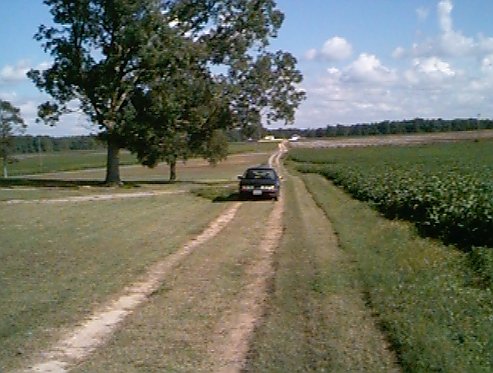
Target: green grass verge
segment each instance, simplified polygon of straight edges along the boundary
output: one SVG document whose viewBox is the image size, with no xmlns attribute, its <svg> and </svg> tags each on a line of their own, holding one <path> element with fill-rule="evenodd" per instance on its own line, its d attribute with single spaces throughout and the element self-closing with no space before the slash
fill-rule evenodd
<svg viewBox="0 0 493 373">
<path fill-rule="evenodd" d="M 202 231 L 206 224 L 224 208 L 224 204 L 212 204 L 208 201 L 188 194 L 171 195 L 123 200 L 70 203 L 5 205 L 0 210 L 0 234 L 2 241 L 0 248 L 0 343 L 0 371 L 8 370 L 18 366 L 25 358 L 26 354 L 44 347 L 53 337 L 53 330 L 78 321 L 94 307 L 135 279 L 152 263 L 166 256 L 180 247 L 186 240 Z"/>
<path fill-rule="evenodd" d="M 367 291 L 369 301 L 382 322 L 383 326 L 397 351 L 404 370 L 410 372 L 491 372 L 493 368 L 493 307 L 491 287 L 478 282 L 478 273 L 471 268 L 469 256 L 455 249 L 434 241 L 420 238 L 410 224 L 385 219 L 365 204 L 354 200 L 319 175 L 305 175 L 304 179 L 311 193 L 333 222 L 342 247 L 354 257 L 358 264 L 361 279 Z M 479 254 L 479 261 L 488 261 Z"/>
<path fill-rule="evenodd" d="M 281 245 L 275 252 L 276 274 L 272 285 L 267 314 L 255 332 L 245 372 L 382 372 L 393 371 L 395 367 L 392 353 L 385 349 L 386 344 L 362 298 L 356 270 L 352 258 L 339 249 L 336 237 L 323 213 L 314 203 L 300 180 L 289 177 L 283 187 L 286 206 L 284 220 L 285 229 Z"/>
<path fill-rule="evenodd" d="M 267 152 L 271 153 L 278 149 L 278 143 L 268 143 L 246 142 L 232 142 L 234 143 L 229 143 L 228 148 L 228 153 L 231 154 L 245 153 L 254 152 Z"/>
</svg>

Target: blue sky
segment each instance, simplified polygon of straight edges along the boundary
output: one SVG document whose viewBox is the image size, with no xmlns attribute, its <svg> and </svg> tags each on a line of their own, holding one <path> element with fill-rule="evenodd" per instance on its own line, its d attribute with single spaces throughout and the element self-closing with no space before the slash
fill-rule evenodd
<svg viewBox="0 0 493 373">
<path fill-rule="evenodd" d="M 272 49 L 282 49 L 295 54 L 304 77 L 302 88 L 307 92 L 307 98 L 298 111 L 294 126 L 301 128 L 322 127 L 328 125 L 361 123 L 385 120 L 398 120 L 418 117 L 447 119 L 468 117 L 493 118 L 493 23 L 490 18 L 493 13 L 493 0 L 277 0 L 278 7 L 285 13 L 285 21 L 277 39 L 272 42 Z M 46 99 L 24 75 L 29 68 L 48 66 L 50 59 L 32 37 L 40 24 L 50 22 L 50 13 L 40 0 L 0 0 L 1 9 L 0 18 L 0 98 L 10 101 L 20 108 L 32 134 L 69 135 L 90 133 L 91 129 L 82 117 L 67 117 L 54 129 L 35 122 L 36 106 Z"/>
</svg>

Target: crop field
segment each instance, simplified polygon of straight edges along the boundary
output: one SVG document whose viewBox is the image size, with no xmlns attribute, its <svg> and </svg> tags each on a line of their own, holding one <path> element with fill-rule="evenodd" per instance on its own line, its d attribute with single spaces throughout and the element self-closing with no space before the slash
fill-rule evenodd
<svg viewBox="0 0 493 373">
<path fill-rule="evenodd" d="M 290 154 L 292 160 L 306 164 L 299 167 L 303 171 L 315 170 L 333 181 L 359 200 L 368 201 L 387 217 L 407 219 L 414 222 L 423 233 L 468 248 L 472 246 L 493 246 L 493 153 L 493 141 L 484 140 L 477 142 L 469 142 L 411 147 L 385 147 L 357 149 L 324 149 L 317 150 L 295 149 Z"/>
<path fill-rule="evenodd" d="M 492 232 L 493 198 L 493 143 L 489 139 L 476 142 L 468 142 L 401 147 L 380 147 L 325 149 L 294 149 L 290 151 L 290 165 L 305 174 L 304 179 L 311 193 L 333 223 L 342 247 L 354 255 L 369 302 L 379 316 L 382 325 L 398 354 L 405 371 L 491 371 L 493 364 L 492 294 L 493 264 Z M 381 218 L 370 211 L 379 211 Z M 348 198 L 354 197 L 365 203 Z"/>
</svg>

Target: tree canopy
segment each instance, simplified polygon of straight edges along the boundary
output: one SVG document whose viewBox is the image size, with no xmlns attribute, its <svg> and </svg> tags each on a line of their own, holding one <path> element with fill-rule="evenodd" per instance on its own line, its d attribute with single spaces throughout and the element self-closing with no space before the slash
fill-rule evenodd
<svg viewBox="0 0 493 373">
<path fill-rule="evenodd" d="M 39 88 L 51 95 L 52 100 L 39 106 L 39 117 L 50 125 L 56 123 L 62 114 L 68 113 L 73 101 L 79 103 L 82 110 L 91 120 L 99 125 L 101 137 L 107 141 L 108 153 L 106 182 L 120 183 L 118 157 L 120 148 L 127 148 L 136 153 L 143 164 L 152 165 L 161 160 L 171 161 L 177 157 L 186 158 L 189 154 L 212 155 L 211 139 L 222 129 L 260 124 L 260 120 L 293 122 L 295 110 L 305 95 L 297 87 L 302 78 L 293 56 L 283 51 L 272 52 L 268 50 L 269 40 L 276 35 L 283 21 L 283 15 L 272 0 L 83 0 L 75 2 L 70 0 L 44 0 L 50 8 L 55 27 L 41 26 L 35 36 L 54 60 L 50 68 L 43 71 L 31 70 L 29 76 Z"/>
</svg>

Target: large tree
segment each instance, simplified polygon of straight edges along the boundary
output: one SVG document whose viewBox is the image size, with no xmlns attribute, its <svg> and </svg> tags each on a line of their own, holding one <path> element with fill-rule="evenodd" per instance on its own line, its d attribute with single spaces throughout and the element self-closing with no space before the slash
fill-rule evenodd
<svg viewBox="0 0 493 373">
<path fill-rule="evenodd" d="M 118 153 L 120 148 L 129 148 L 137 153 L 143 162 L 152 165 L 156 159 L 173 161 L 174 156 L 183 157 L 198 149 L 206 149 L 215 130 L 229 126 L 258 124 L 261 119 L 292 121 L 295 110 L 304 95 L 295 87 L 301 80 L 301 75 L 295 68 L 296 61 L 290 54 L 282 52 L 268 53 L 269 38 L 275 37 L 284 18 L 272 0 L 45 0 L 53 16 L 55 27 L 41 26 L 36 36 L 54 59 L 53 65 L 45 71 L 32 70 L 29 75 L 38 87 L 51 95 L 53 100 L 40 106 L 39 116 L 48 123 L 53 123 L 69 110 L 71 101 L 78 100 L 84 112 L 100 127 L 102 136 L 108 142 L 107 183 L 119 183 Z"/>
<path fill-rule="evenodd" d="M 51 27 L 41 26 L 35 38 L 43 43 L 44 49 L 52 55 L 54 61 L 51 67 L 43 71 L 32 70 L 28 74 L 38 87 L 52 96 L 53 100 L 42 104 L 39 109 L 39 116 L 49 124 L 54 124 L 62 114 L 67 113 L 72 101 L 78 101 L 85 114 L 100 127 L 108 146 L 106 183 L 119 183 L 119 150 L 125 146 L 125 140 L 121 134 L 129 117 L 129 103 L 137 87 L 145 84 L 147 71 L 157 68 L 159 64 L 166 64 L 167 55 L 162 54 L 156 60 L 155 48 L 167 41 L 171 46 L 179 39 L 162 19 L 160 0 L 44 0 L 45 4 L 49 6 L 55 26 Z"/>
<path fill-rule="evenodd" d="M 25 131 L 26 125 L 20 114 L 20 110 L 7 101 L 0 100 L 0 156 L 3 162 L 3 177 L 7 179 L 8 175 L 7 164 L 12 159 L 11 156 L 13 150 L 14 140 L 14 136 L 22 134 Z"/>
<path fill-rule="evenodd" d="M 170 180 L 175 178 L 175 165 L 178 158 L 186 159 L 190 154 L 203 156 L 213 162 L 223 158 L 227 149 L 221 131 L 232 127 L 259 128 L 263 120 L 267 122 L 278 121 L 293 122 L 295 110 L 304 97 L 304 93 L 296 87 L 303 77 L 296 68 L 296 60 L 288 52 L 268 52 L 269 38 L 275 36 L 283 18 L 282 13 L 275 9 L 274 1 L 237 1 L 167 1 L 167 13 L 172 21 L 173 27 L 189 40 L 195 50 L 194 63 L 188 65 L 188 70 L 168 72 L 155 77 L 147 88 L 146 95 L 153 98 L 153 110 L 149 111 L 146 106 L 136 105 L 144 108 L 144 115 L 140 115 L 133 132 L 131 148 L 145 164 L 152 166 L 164 159 L 170 166 Z M 209 67 L 219 65 L 218 70 Z"/>
</svg>

